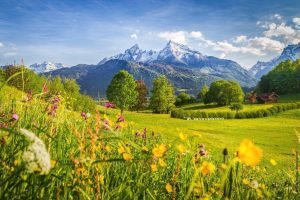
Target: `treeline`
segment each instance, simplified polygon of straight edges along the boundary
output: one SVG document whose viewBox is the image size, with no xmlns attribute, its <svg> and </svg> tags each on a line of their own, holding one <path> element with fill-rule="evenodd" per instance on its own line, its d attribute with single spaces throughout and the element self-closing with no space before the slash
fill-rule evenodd
<svg viewBox="0 0 300 200">
<path fill-rule="evenodd" d="M 4 66 L 0 71 L 0 82 L 5 83 L 10 86 L 14 87 L 24 92 L 32 95 L 39 94 L 43 92 L 48 96 L 61 96 L 67 101 L 65 101 L 67 108 L 71 109 L 75 111 L 94 112 L 96 107 L 96 103 L 91 97 L 84 95 L 80 93 L 80 88 L 76 81 L 72 79 L 62 79 L 59 77 L 48 78 L 42 75 L 38 75 L 31 70 L 23 66 Z"/>
<path fill-rule="evenodd" d="M 299 109 L 300 108 L 300 104 L 299 102 L 297 103 L 289 103 L 285 104 L 277 105 L 274 106 L 269 108 L 250 111 L 238 112 L 214 112 L 194 111 L 190 111 L 181 109 L 173 110 L 172 109 L 171 116 L 171 117 L 175 118 L 186 119 L 192 119 L 190 120 L 197 119 L 219 118 L 230 119 L 238 119 L 257 118 L 266 117 L 274 115 L 284 111 L 295 109 Z"/>
<path fill-rule="evenodd" d="M 189 94 L 182 92 L 176 97 L 174 87 L 165 76 L 160 76 L 153 80 L 153 87 L 150 98 L 149 105 L 147 100 L 148 90 L 143 80 L 135 81 L 133 76 L 123 69 L 113 77 L 107 89 L 106 94 L 108 100 L 114 103 L 117 107 L 121 109 L 121 114 L 125 109 L 137 110 L 137 111 L 149 108 L 155 113 L 169 113 L 175 106 L 180 106 L 186 104 L 193 103 L 200 100 L 207 104 L 210 103 L 216 103 L 219 105 L 229 105 L 233 103 L 239 103 L 244 101 L 244 94 L 239 84 L 235 81 L 219 80 L 214 82 L 208 87 L 205 85 L 200 91 L 197 99 Z"/>
<path fill-rule="evenodd" d="M 262 77 L 258 85 L 258 90 L 263 93 L 270 92 L 275 92 L 280 95 L 285 94 L 289 94 L 300 93 L 300 59 L 299 59 L 295 61 L 294 62 L 289 60 L 282 62 L 276 67 L 266 75 L 262 76 Z"/>
<path fill-rule="evenodd" d="M 107 89 L 106 94 L 108 100 L 115 104 L 121 111 L 122 114 L 124 110 L 129 109 L 139 111 L 144 109 L 149 108 L 155 113 L 169 113 L 175 105 L 174 106 L 175 100 L 174 89 L 172 85 L 165 76 L 160 76 L 153 80 L 153 88 L 151 91 L 150 103 L 148 104 L 147 96 L 148 94 L 148 90 L 143 80 L 136 81 L 133 76 L 126 71 L 125 70 L 121 70 L 113 77 Z"/>
</svg>

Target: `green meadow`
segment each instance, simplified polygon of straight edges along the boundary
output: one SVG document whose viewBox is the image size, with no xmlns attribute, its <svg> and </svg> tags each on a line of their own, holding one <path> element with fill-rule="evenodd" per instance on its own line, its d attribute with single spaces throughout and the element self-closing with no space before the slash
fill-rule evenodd
<svg viewBox="0 0 300 200">
<path fill-rule="evenodd" d="M 293 164 L 295 158 L 293 155 L 292 150 L 299 149 L 299 142 L 294 129 L 300 129 L 300 109 L 297 110 L 287 111 L 277 115 L 265 118 L 249 119 L 214 120 L 185 120 L 172 118 L 167 114 L 154 114 L 146 112 L 139 113 L 126 111 L 125 114 L 126 120 L 134 122 L 136 128 L 142 131 L 145 127 L 151 132 L 158 133 L 164 137 L 170 139 L 176 138 L 180 132 L 182 132 L 188 135 L 200 135 L 196 137 L 199 144 L 205 144 L 210 149 L 213 156 L 217 156 L 221 154 L 223 148 L 228 148 L 232 154 L 234 153 L 241 140 L 245 138 L 251 139 L 263 149 L 264 153 L 264 161 L 267 162 L 271 159 L 276 159 L 280 165 L 290 168 L 294 167 Z M 120 111 L 111 109 L 107 110 L 103 107 L 100 109 L 112 116 L 117 114 Z M 272 105 L 250 105 L 245 107 L 248 109 L 252 108 L 257 109 L 264 107 L 271 107 Z M 215 111 L 228 111 L 229 107 L 221 107 L 219 108 L 211 108 Z M 186 108 L 194 107 L 195 105 L 186 106 Z M 205 108 L 206 111 L 211 109 Z"/>
</svg>

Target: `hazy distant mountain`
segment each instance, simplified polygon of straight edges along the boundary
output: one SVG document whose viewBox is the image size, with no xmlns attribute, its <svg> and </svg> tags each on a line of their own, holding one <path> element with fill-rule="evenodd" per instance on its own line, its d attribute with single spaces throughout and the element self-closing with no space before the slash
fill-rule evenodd
<svg viewBox="0 0 300 200">
<path fill-rule="evenodd" d="M 157 52 L 152 50 L 148 51 L 142 50 L 136 45 L 128 49 L 123 53 L 101 60 L 98 65 L 88 65 L 76 66 L 69 68 L 60 69 L 46 73 L 48 75 L 59 75 L 63 77 L 75 78 L 81 87 L 81 90 L 92 96 L 105 95 L 105 91 L 114 74 L 115 74 L 122 69 L 126 70 L 130 73 L 137 79 L 141 79 L 145 81 L 149 89 L 151 89 L 153 79 L 161 75 L 165 75 L 174 85 L 177 91 L 186 90 L 193 94 L 197 94 L 202 86 L 205 84 L 209 84 L 214 81 L 219 79 L 234 80 L 238 81 L 243 87 L 250 87 L 255 86 L 256 80 L 251 74 L 237 63 L 232 61 L 204 55 L 199 52 L 192 50 L 186 46 L 170 41 L 161 51 Z"/>
<path fill-rule="evenodd" d="M 259 79 L 262 76 L 266 74 L 274 68 L 280 63 L 283 61 L 287 60 L 291 60 L 294 61 L 300 58 L 300 43 L 293 45 L 288 45 L 283 51 L 280 56 L 278 56 L 271 60 L 267 62 L 263 62 L 259 61 L 249 70 L 255 77 Z"/>
<path fill-rule="evenodd" d="M 46 61 L 40 64 L 36 63 L 35 63 L 29 66 L 30 70 L 31 69 L 37 73 L 42 73 L 51 71 L 64 68 L 66 67 L 63 64 L 59 63 L 54 63 Z"/>
</svg>

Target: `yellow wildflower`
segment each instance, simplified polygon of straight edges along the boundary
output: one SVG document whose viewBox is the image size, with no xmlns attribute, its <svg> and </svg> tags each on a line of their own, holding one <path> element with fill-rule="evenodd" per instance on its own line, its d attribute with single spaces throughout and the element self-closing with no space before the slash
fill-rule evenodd
<svg viewBox="0 0 300 200">
<path fill-rule="evenodd" d="M 167 166 L 166 162 L 162 159 L 159 159 L 158 162 L 161 167 L 166 167 Z"/>
<path fill-rule="evenodd" d="M 152 149 L 152 151 L 153 155 L 157 158 L 159 158 L 163 157 L 163 156 L 167 150 L 166 146 L 163 144 L 158 145 L 160 146 L 156 145 L 157 146 Z"/>
<path fill-rule="evenodd" d="M 172 184 L 167 183 L 165 187 L 168 193 L 171 193 L 173 190 L 172 186 L 170 185 Z"/>
<path fill-rule="evenodd" d="M 180 139 L 183 141 L 185 141 L 187 139 L 187 135 L 186 135 L 181 132 L 179 135 Z"/>
<path fill-rule="evenodd" d="M 151 166 L 151 171 L 154 172 L 158 171 L 157 170 L 157 165 L 155 164 L 151 164 L 150 168 Z"/>
<path fill-rule="evenodd" d="M 250 185 L 250 181 L 248 179 L 244 178 L 242 181 L 244 185 Z"/>
<path fill-rule="evenodd" d="M 148 152 L 149 151 L 147 147 L 145 146 L 143 146 L 142 149 L 142 151 Z"/>
<path fill-rule="evenodd" d="M 205 161 L 204 161 L 201 166 L 200 169 L 201 173 L 204 175 L 208 175 L 213 173 L 215 169 L 215 167 L 212 163 Z"/>
<path fill-rule="evenodd" d="M 210 200 L 210 196 L 208 195 L 206 195 L 202 197 L 201 196 L 200 200 Z"/>
<path fill-rule="evenodd" d="M 266 185 L 263 183 L 258 185 L 260 186 L 259 187 L 264 190 L 265 188 L 266 190 Z"/>
<path fill-rule="evenodd" d="M 272 164 L 273 166 L 277 165 L 277 163 L 274 159 L 270 159 L 271 166 Z"/>
<path fill-rule="evenodd" d="M 123 159 L 127 161 L 131 161 L 133 158 L 133 156 L 131 154 L 127 153 L 123 153 Z"/>
<path fill-rule="evenodd" d="M 226 170 L 227 169 L 227 165 L 223 163 L 221 165 L 221 169 L 224 170 Z"/>
<path fill-rule="evenodd" d="M 124 147 L 120 144 L 119 145 L 118 152 L 121 154 L 125 153 L 126 151 Z"/>
<path fill-rule="evenodd" d="M 256 189 L 257 196 L 260 198 L 263 198 L 263 194 L 261 190 L 260 189 Z"/>
<path fill-rule="evenodd" d="M 111 148 L 108 144 L 107 146 L 106 144 L 105 149 L 107 152 L 111 152 Z"/>
<path fill-rule="evenodd" d="M 19 163 L 18 159 L 17 161 L 16 159 L 13 164 L 15 165 L 13 166 L 17 166 Z"/>
<path fill-rule="evenodd" d="M 177 146 L 177 150 L 182 154 L 186 153 L 186 151 L 187 151 L 185 146 L 182 144 L 178 145 Z"/>
<path fill-rule="evenodd" d="M 51 166 L 52 167 L 54 167 L 56 165 L 57 161 L 53 160 L 50 160 Z"/>
<path fill-rule="evenodd" d="M 249 166 L 256 166 L 260 161 L 262 157 L 262 153 L 263 154 L 261 149 L 253 144 L 250 140 L 246 139 L 241 142 L 241 143 L 238 150 L 238 157 L 240 160 L 240 161 Z"/>
<path fill-rule="evenodd" d="M 100 180 L 100 184 L 103 185 L 104 183 L 104 176 L 102 175 L 101 174 L 99 178 Z"/>
</svg>

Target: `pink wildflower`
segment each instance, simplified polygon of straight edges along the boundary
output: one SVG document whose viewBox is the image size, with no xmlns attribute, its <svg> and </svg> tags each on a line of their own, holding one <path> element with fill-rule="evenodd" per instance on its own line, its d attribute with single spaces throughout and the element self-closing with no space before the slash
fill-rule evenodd
<svg viewBox="0 0 300 200">
<path fill-rule="evenodd" d="M 16 121 L 20 118 L 19 117 L 15 112 L 12 116 L 12 120 Z"/>
<path fill-rule="evenodd" d="M 114 104 L 111 102 L 107 102 L 106 104 L 105 102 L 105 107 L 108 108 L 114 108 Z"/>
</svg>

